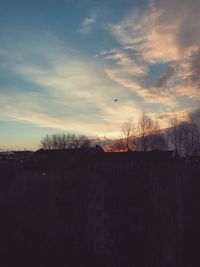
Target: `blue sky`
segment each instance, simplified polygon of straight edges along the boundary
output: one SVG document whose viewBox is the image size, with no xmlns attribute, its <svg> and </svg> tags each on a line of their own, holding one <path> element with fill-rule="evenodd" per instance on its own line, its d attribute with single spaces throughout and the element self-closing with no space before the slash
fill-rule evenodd
<svg viewBox="0 0 200 267">
<path fill-rule="evenodd" d="M 137 120 L 144 109 L 153 119 L 157 119 L 162 127 L 167 127 L 169 118 L 175 113 L 183 117 L 186 111 L 193 112 L 199 109 L 200 65 L 200 23 L 198 19 L 200 8 L 198 1 L 180 0 L 175 1 L 121 0 L 94 1 L 88 0 L 77 1 L 67 0 L 48 0 L 32 1 L 0 0 L 0 102 L 1 106 L 0 121 L 0 148 L 19 149 L 37 149 L 41 138 L 46 134 L 68 132 L 87 135 L 91 137 L 97 136 L 118 137 L 121 125 L 127 118 L 132 117 Z M 113 102 L 115 98 L 119 99 L 118 103 Z"/>
</svg>

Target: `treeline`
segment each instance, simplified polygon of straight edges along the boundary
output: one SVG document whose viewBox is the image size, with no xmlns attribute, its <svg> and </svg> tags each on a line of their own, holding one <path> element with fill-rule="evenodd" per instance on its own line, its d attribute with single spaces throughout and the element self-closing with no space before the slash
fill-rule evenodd
<svg viewBox="0 0 200 267">
<path fill-rule="evenodd" d="M 73 149 L 80 148 L 89 147 L 91 146 L 91 142 L 89 138 L 88 138 L 84 135 L 66 134 L 54 134 L 50 135 L 46 135 L 41 141 L 41 147 L 44 149 Z"/>
<path fill-rule="evenodd" d="M 169 128 L 167 132 L 168 142 L 168 147 L 178 151 L 180 155 L 185 156 L 189 155 L 190 156 L 200 155 L 200 129 L 198 124 L 195 118 L 191 114 L 187 114 L 187 116 L 185 120 L 181 120 L 176 116 L 175 116 L 170 120 L 170 124 L 171 128 Z"/>
<path fill-rule="evenodd" d="M 179 119 L 175 114 L 169 121 L 169 128 L 162 130 L 158 122 L 154 120 L 144 112 L 143 113 L 137 122 L 130 119 L 123 123 L 121 127 L 121 136 L 115 140 L 103 139 L 97 139 L 95 143 L 101 145 L 105 151 L 110 152 L 135 151 L 149 151 L 176 150 L 180 156 L 187 156 L 200 155 L 200 129 L 196 120 L 191 114 L 187 114 L 184 120 Z M 41 141 L 41 147 L 45 149 L 71 149 L 91 147 L 94 141 L 84 135 L 66 134 L 54 134 L 50 135 L 46 135 Z"/>
<path fill-rule="evenodd" d="M 167 149 L 167 144 L 164 131 L 162 130 L 161 129 L 159 123 L 155 121 L 149 116 L 144 112 L 143 112 L 140 118 L 137 122 L 134 122 L 132 118 L 123 123 L 121 127 L 121 137 L 115 140 L 114 140 L 113 144 L 109 147 L 110 151 L 126 151 L 133 150 L 142 151 L 165 150 Z"/>
<path fill-rule="evenodd" d="M 107 147 L 107 151 L 127 151 L 131 150 L 144 151 L 152 151 L 156 150 L 160 151 L 165 150 L 176 150 L 180 156 L 189 156 L 200 155 L 200 129 L 198 124 L 194 117 L 188 113 L 184 120 L 179 119 L 175 114 L 169 121 L 169 128 L 162 130 L 158 122 L 154 120 L 144 112 L 143 112 L 139 120 L 136 122 L 130 119 L 126 122 L 122 124 L 121 131 L 121 137 L 115 140 L 111 145 Z"/>
</svg>

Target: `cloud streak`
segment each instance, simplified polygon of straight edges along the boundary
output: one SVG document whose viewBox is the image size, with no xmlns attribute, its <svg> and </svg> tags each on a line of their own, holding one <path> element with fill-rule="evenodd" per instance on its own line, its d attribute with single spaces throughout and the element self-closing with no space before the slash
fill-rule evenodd
<svg viewBox="0 0 200 267">
<path fill-rule="evenodd" d="M 95 13 L 91 13 L 88 17 L 85 18 L 81 24 L 80 23 L 78 30 L 77 28 L 77 32 L 84 33 L 88 33 L 92 31 L 93 27 L 95 24 L 97 19 L 97 15 Z"/>
<path fill-rule="evenodd" d="M 34 57 L 29 53 L 29 62 L 27 62 L 26 53 L 22 54 L 20 48 L 17 52 L 13 50 L 12 55 L 7 61 L 8 63 L 4 70 L 17 77 L 19 85 L 18 88 L 12 84 L 6 87 L 0 84 L 0 103 L 2 108 L 1 119 L 31 122 L 33 124 L 40 127 L 48 127 L 61 130 L 69 131 L 73 131 L 90 135 L 115 135 L 121 124 L 126 117 L 133 112 L 139 116 L 138 110 L 133 102 L 126 98 L 123 100 L 124 96 L 124 92 L 120 86 L 110 81 L 106 76 L 101 65 L 96 63 L 93 59 L 86 58 L 76 51 L 63 49 L 62 44 L 56 40 L 51 38 L 51 46 L 48 45 L 48 39 L 45 35 L 46 45 L 46 49 L 44 50 L 35 46 L 31 51 Z M 120 98 L 120 102 L 116 106 L 113 99 L 117 97 Z M 18 42 L 17 46 L 22 47 Z M 37 58 L 40 62 L 35 62 Z M 19 87 L 22 82 L 23 86 Z M 22 43 L 24 46 L 24 39 Z M 28 47 L 29 43 L 25 45 Z"/>
</svg>

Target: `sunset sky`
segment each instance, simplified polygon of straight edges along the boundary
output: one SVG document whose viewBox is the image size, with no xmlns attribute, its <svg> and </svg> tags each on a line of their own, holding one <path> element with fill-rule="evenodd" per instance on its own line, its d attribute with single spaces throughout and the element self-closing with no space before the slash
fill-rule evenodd
<svg viewBox="0 0 200 267">
<path fill-rule="evenodd" d="M 161 0 L 157 1 L 133 0 L 15 0 L 0 0 L 0 148 L 17 149 L 37 149 L 41 139 L 45 134 L 58 133 L 71 133 L 84 134 L 92 137 L 97 136 L 118 137 L 121 123 L 131 116 L 137 120 L 144 109 L 153 119 L 157 119 L 162 127 L 166 127 L 170 116 L 175 113 L 181 115 L 188 111 L 200 115 L 200 0 Z"/>
</svg>

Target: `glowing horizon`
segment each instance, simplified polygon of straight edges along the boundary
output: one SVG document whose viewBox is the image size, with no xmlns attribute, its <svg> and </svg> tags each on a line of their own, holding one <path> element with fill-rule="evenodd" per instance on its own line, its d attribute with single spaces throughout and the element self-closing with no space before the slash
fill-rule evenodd
<svg viewBox="0 0 200 267">
<path fill-rule="evenodd" d="M 0 123 L 0 148 L 16 148 L 37 149 L 41 139 L 45 134 L 68 132 L 91 136 L 116 138 L 120 131 L 121 124 L 131 116 L 137 121 L 143 109 L 154 119 L 158 120 L 162 128 L 167 127 L 169 118 L 175 113 L 181 116 L 187 111 L 199 115 L 200 77 L 200 24 L 199 19 L 200 4 L 197 0 L 155 1 L 142 0 L 97 1 L 80 1 L 58 0 L 26 1 L 2 0 L 0 4 L 0 28 L 1 32 L 0 53 L 0 102 L 1 106 Z"/>
</svg>

